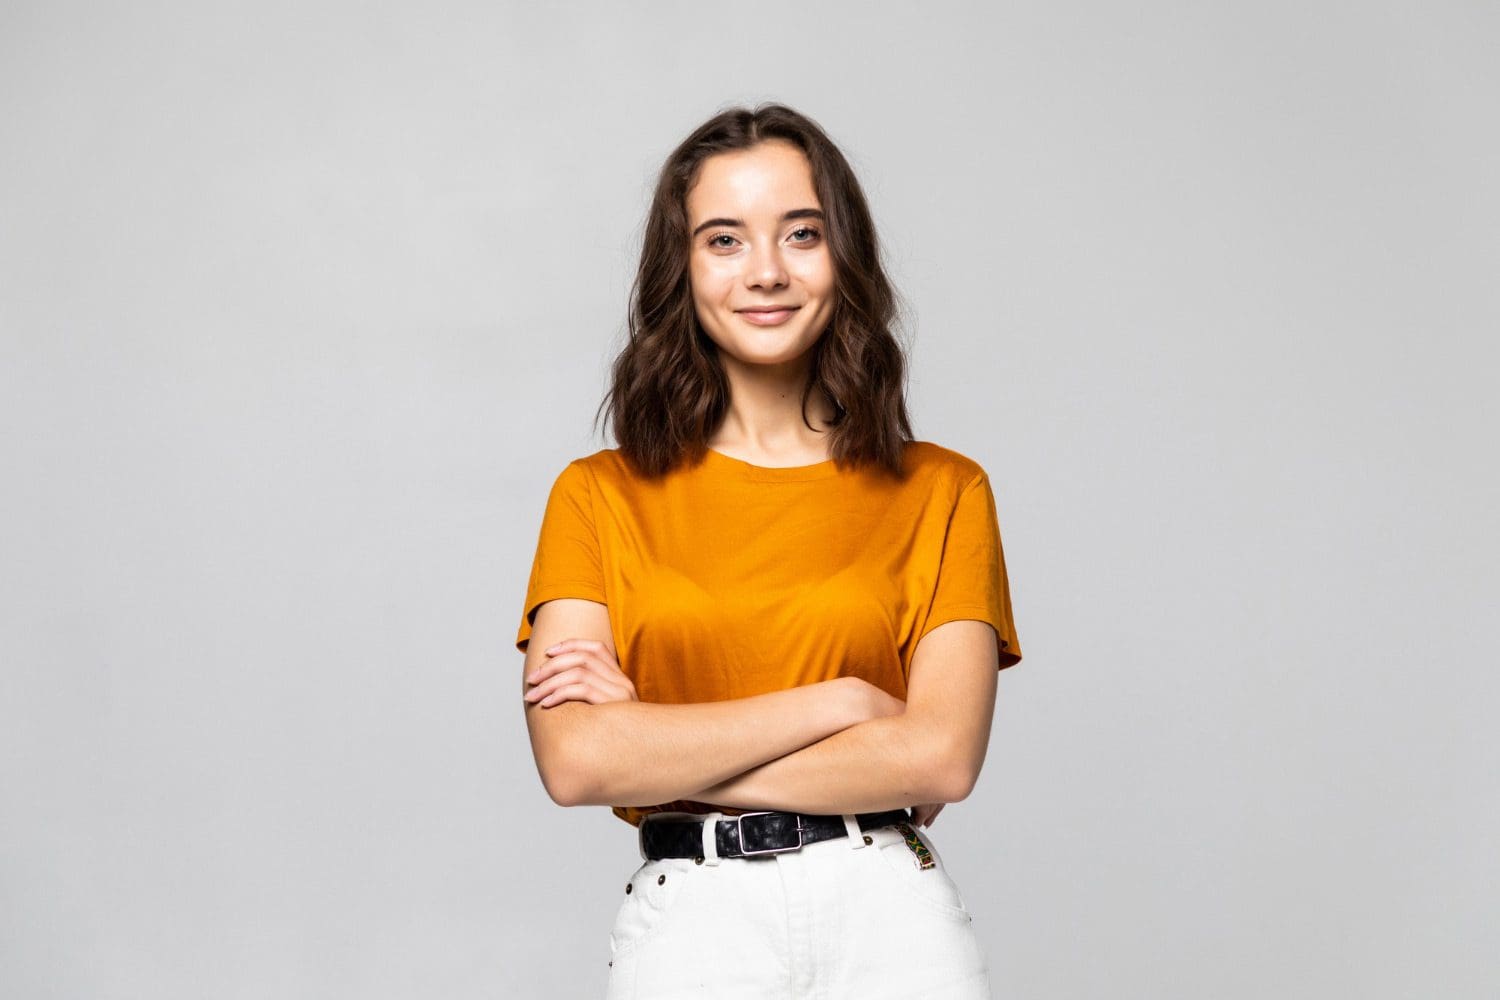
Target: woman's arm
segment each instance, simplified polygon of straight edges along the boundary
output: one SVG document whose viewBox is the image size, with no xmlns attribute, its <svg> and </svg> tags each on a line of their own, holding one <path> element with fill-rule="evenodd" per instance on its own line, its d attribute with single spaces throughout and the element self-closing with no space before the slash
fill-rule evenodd
<svg viewBox="0 0 1500 1000">
<path fill-rule="evenodd" d="M 548 706 L 527 702 L 525 711 L 537 768 L 550 797 L 561 805 L 648 805 L 692 797 L 690 793 L 719 783 L 873 717 L 898 702 L 862 680 L 846 677 L 815 684 L 727 701 L 672 705 L 618 699 L 597 704 L 571 700 Z M 547 658 L 545 649 L 565 638 L 598 638 L 614 654 L 606 606 L 583 599 L 556 599 L 542 604 L 536 613 L 523 667 L 523 679 Z"/>
<path fill-rule="evenodd" d="M 853 813 L 961 801 L 971 793 L 986 754 L 997 688 L 998 660 L 994 629 L 984 621 L 960 620 L 938 626 L 921 639 L 912 662 L 905 713 L 862 722 L 728 780 L 682 797 L 742 809 L 771 809 L 824 814 Z"/>
<path fill-rule="evenodd" d="M 958 771 L 942 764 L 941 747 L 932 728 L 904 715 L 867 721 L 835 733 L 811 745 L 755 767 L 728 780 L 682 797 L 740 809 L 775 809 L 816 814 L 839 814 L 881 811 L 929 803 L 961 801 L 968 793 Z"/>
</svg>

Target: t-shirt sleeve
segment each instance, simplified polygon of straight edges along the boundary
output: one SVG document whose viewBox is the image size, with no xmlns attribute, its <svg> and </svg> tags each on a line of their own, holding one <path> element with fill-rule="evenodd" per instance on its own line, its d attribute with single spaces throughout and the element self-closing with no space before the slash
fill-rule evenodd
<svg viewBox="0 0 1500 1000">
<path fill-rule="evenodd" d="M 988 477 L 982 471 L 962 489 L 952 512 L 945 537 L 935 591 L 921 635 L 946 622 L 967 619 L 986 621 L 994 627 L 998 636 L 999 668 L 1003 669 L 1020 661 L 1022 654 L 1014 622 L 995 502 Z"/>
<path fill-rule="evenodd" d="M 600 546 L 594 520 L 593 490 L 589 471 L 581 461 L 574 460 L 557 476 L 548 497 L 527 588 L 522 616 L 515 645 L 518 651 L 526 652 L 536 611 L 543 602 L 562 597 L 581 598 L 606 603 Z"/>
</svg>

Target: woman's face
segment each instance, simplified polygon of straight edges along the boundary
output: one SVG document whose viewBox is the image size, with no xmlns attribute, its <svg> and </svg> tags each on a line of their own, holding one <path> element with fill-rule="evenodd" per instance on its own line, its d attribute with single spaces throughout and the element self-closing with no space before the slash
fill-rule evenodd
<svg viewBox="0 0 1500 1000">
<path fill-rule="evenodd" d="M 691 238 L 690 279 L 698 321 L 729 364 L 734 360 L 751 367 L 798 363 L 826 329 L 833 310 L 834 276 L 820 203 L 816 195 L 810 164 L 800 149 L 784 140 L 769 140 L 749 149 L 718 154 L 704 161 L 685 201 Z M 754 312 L 769 306 L 786 307 L 778 312 Z"/>
</svg>

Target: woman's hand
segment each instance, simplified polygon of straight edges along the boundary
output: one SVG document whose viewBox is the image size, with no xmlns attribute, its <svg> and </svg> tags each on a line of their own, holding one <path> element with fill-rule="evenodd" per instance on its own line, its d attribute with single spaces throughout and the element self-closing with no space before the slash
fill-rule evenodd
<svg viewBox="0 0 1500 1000">
<path fill-rule="evenodd" d="M 905 701 L 890 694 L 883 689 L 859 677 L 852 675 L 845 675 L 835 679 L 832 683 L 845 685 L 854 691 L 855 713 L 850 725 L 879 718 L 900 715 L 905 711 L 906 705 Z"/>
<path fill-rule="evenodd" d="M 602 641 L 591 639 L 566 639 L 546 649 L 548 660 L 540 664 L 524 677 L 527 683 L 535 685 L 523 695 L 526 701 L 548 707 L 567 701 L 584 701 L 594 704 L 616 701 L 639 700 L 635 687 L 620 668 L 614 655 Z"/>
<path fill-rule="evenodd" d="M 944 807 L 945 803 L 935 803 L 933 804 L 921 804 L 912 807 L 913 825 L 930 827 L 937 815 Z"/>
</svg>

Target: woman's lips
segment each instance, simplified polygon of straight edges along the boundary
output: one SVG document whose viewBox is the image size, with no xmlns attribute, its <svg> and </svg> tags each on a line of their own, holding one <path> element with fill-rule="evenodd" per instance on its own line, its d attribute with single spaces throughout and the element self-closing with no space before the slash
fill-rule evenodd
<svg viewBox="0 0 1500 1000">
<path fill-rule="evenodd" d="M 738 314 L 752 324 L 762 326 L 771 326 L 778 325 L 786 321 L 797 309 L 794 308 L 771 311 L 742 311 Z"/>
</svg>

